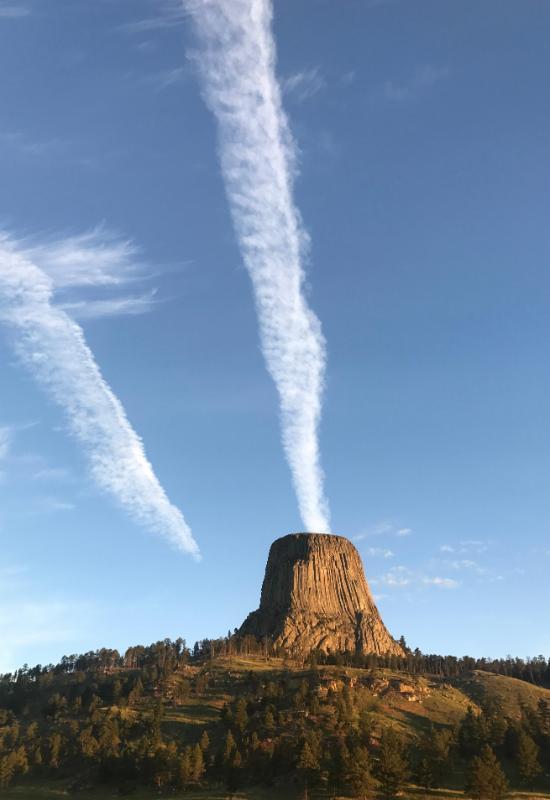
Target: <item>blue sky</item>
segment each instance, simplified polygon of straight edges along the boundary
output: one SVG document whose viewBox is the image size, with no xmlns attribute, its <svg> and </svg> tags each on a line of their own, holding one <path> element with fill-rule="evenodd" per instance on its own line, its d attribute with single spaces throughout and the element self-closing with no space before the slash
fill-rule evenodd
<svg viewBox="0 0 550 800">
<path fill-rule="evenodd" d="M 275 1 L 275 36 L 283 101 L 300 154 L 295 199 L 311 238 L 307 295 L 324 328 L 328 359 L 320 445 L 333 531 L 355 540 L 388 628 L 427 652 L 482 655 L 550 655 L 547 615 L 547 574 L 550 567 L 550 326 L 549 317 L 550 103 L 547 89 L 550 6 L 533 0 L 442 3 L 437 0 L 344 0 Z M 268 546 L 275 537 L 303 528 L 281 444 L 276 390 L 263 362 L 252 292 L 232 224 L 219 163 L 215 120 L 203 101 L 191 51 L 196 44 L 178 3 L 158 0 L 5 0 L 0 3 L 0 217 L 5 233 L 39 255 L 56 279 L 56 301 L 78 320 L 102 373 L 125 409 L 169 498 L 183 513 L 203 554 L 199 563 L 138 524 L 91 480 L 83 447 L 69 433 L 65 417 L 15 356 L 13 331 L 0 325 L 0 671 L 106 645 L 119 648 L 180 634 L 188 640 L 225 634 L 257 606 Z"/>
</svg>

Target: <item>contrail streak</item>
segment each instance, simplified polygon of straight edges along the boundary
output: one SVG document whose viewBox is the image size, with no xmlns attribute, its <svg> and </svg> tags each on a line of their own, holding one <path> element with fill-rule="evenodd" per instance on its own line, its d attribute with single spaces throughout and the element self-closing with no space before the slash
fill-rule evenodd
<svg viewBox="0 0 550 800">
<path fill-rule="evenodd" d="M 104 379 L 85 340 L 82 329 L 60 308 L 53 305 L 53 283 L 49 276 L 26 256 L 5 236 L 0 236 L 0 320 L 15 329 L 14 346 L 18 356 L 29 369 L 38 382 L 64 411 L 73 434 L 83 445 L 90 462 L 92 475 L 98 485 L 117 499 L 134 518 L 150 530 L 163 536 L 179 549 L 198 556 L 198 547 L 180 511 L 170 503 L 145 454 L 142 442 L 131 426 L 121 404 Z"/>
<path fill-rule="evenodd" d="M 307 240 L 293 197 L 293 167 L 295 152 L 275 73 L 275 48 L 271 30 L 272 12 L 269 0 L 183 0 L 193 20 L 200 44 L 197 60 L 203 83 L 206 102 L 218 120 L 221 164 L 234 223 L 245 263 L 254 287 L 263 353 L 280 398 L 283 447 L 291 469 L 301 515 L 307 531 L 329 531 L 328 506 L 323 494 L 323 474 L 320 464 L 318 436 L 326 356 L 324 340 L 318 318 L 308 306 L 303 290 L 304 277 L 303 258 Z"/>
</svg>

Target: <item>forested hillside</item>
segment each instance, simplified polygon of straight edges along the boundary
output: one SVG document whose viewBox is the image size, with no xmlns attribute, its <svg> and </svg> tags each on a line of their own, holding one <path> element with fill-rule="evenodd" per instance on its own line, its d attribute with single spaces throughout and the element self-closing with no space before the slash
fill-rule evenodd
<svg viewBox="0 0 550 800">
<path fill-rule="evenodd" d="M 543 658 L 491 662 L 424 655 L 407 651 L 406 658 L 339 654 L 331 658 L 315 652 L 305 660 L 272 651 L 268 643 L 228 636 L 221 640 L 200 642 L 190 652 L 183 639 L 130 648 L 124 655 L 110 649 L 63 658 L 58 665 L 26 667 L 0 678 L 0 788 L 7 798 L 45 798 L 67 793 L 98 798 L 135 794 L 141 798 L 160 795 L 270 797 L 451 797 L 455 795 L 499 799 L 510 789 L 550 798 L 550 668 Z"/>
</svg>

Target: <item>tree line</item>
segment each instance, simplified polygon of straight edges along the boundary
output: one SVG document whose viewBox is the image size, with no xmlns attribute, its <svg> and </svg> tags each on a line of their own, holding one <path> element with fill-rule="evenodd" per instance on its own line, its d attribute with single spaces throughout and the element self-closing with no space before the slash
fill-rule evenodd
<svg viewBox="0 0 550 800">
<path fill-rule="evenodd" d="M 471 707 L 457 725 L 427 726 L 420 737 L 411 740 L 398 725 L 380 721 L 378 702 L 366 685 L 327 685 L 322 666 L 357 666 L 367 670 L 383 667 L 415 674 L 428 673 L 450 678 L 481 667 L 478 659 L 450 659 L 407 652 L 404 658 L 312 653 L 302 659 L 304 668 L 297 671 L 287 653 L 287 666 L 267 672 L 232 673 L 229 657 L 252 654 L 270 659 L 270 643 L 230 636 L 217 640 L 205 640 L 188 649 L 183 639 L 130 648 L 123 654 L 106 649 L 64 658 L 56 665 L 25 667 L 0 678 L 0 790 L 25 776 L 68 779 L 75 789 L 107 782 L 125 793 L 140 785 L 154 786 L 158 793 L 184 792 L 195 786 L 224 785 L 229 794 L 249 785 L 287 782 L 303 798 L 319 792 L 356 798 L 395 797 L 409 781 L 428 789 L 443 785 L 451 772 L 463 777 L 463 786 L 469 797 L 499 800 L 507 795 L 509 774 L 528 788 L 550 769 L 550 706 L 542 698 L 536 708 L 523 708 L 519 719 L 510 717 L 489 698 L 481 702 L 481 711 Z M 220 695 L 228 698 L 217 720 L 203 727 L 166 724 L 166 711 L 175 712 L 185 704 L 207 702 Z M 495 663 L 514 677 L 531 663 L 507 659 Z M 531 683 L 543 682 L 542 659 L 535 659 L 526 674 Z"/>
</svg>

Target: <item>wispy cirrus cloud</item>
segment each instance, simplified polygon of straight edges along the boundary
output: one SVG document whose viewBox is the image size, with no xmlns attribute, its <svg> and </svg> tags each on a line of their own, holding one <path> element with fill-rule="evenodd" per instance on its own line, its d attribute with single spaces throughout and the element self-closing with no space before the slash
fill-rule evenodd
<svg viewBox="0 0 550 800">
<path fill-rule="evenodd" d="M 151 4 L 151 14 L 146 17 L 123 24 L 120 29 L 129 34 L 138 34 L 174 28 L 182 25 L 187 15 L 183 4 L 183 0 L 154 0 Z"/>
<path fill-rule="evenodd" d="M 36 244 L 30 248 L 3 235 L 0 239 L 0 321 L 10 330 L 14 349 L 19 358 L 46 392 L 63 410 L 74 438 L 81 444 L 87 454 L 92 476 L 98 485 L 116 499 L 131 516 L 150 530 L 162 536 L 182 550 L 198 556 L 198 547 L 182 514 L 169 500 L 147 459 L 142 442 L 132 427 L 120 402 L 103 377 L 80 327 L 65 311 L 54 304 L 55 282 L 46 269 L 36 263 L 46 251 Z M 112 259 L 106 257 L 104 251 L 99 253 L 94 276 L 112 276 Z M 55 252 L 62 254 L 60 260 L 44 259 L 50 270 L 66 260 L 68 250 L 60 245 Z M 89 282 L 82 265 L 72 276 L 73 284 Z M 62 284 L 66 276 L 53 269 L 53 273 Z"/>
<path fill-rule="evenodd" d="M 116 316 L 134 316 L 149 313 L 159 301 L 155 299 L 158 290 L 153 290 L 141 295 L 125 296 L 105 299 L 83 300 L 61 303 L 60 307 L 66 311 L 75 319 L 85 320 Z"/>
<path fill-rule="evenodd" d="M 149 313 L 158 303 L 156 287 L 140 294 L 120 294 L 126 287 L 151 278 L 140 259 L 139 250 L 131 240 L 117 236 L 101 225 L 89 231 L 60 238 L 42 238 L 38 241 L 27 240 L 22 246 L 22 253 L 41 268 L 51 280 L 55 303 L 75 319 L 86 320 L 117 316 L 128 316 Z M 95 297 L 89 292 L 108 292 L 108 296 Z"/>
<path fill-rule="evenodd" d="M 284 94 L 295 101 L 301 103 L 313 97 L 323 90 L 326 86 L 326 81 L 322 75 L 319 67 L 315 66 L 310 68 L 298 71 L 281 79 L 281 87 Z"/>
<path fill-rule="evenodd" d="M 386 80 L 382 88 L 382 93 L 384 98 L 389 101 L 397 103 L 405 103 L 413 101 L 419 98 L 436 85 L 446 79 L 449 74 L 449 70 L 444 67 L 436 67 L 429 64 L 417 69 L 413 75 L 407 80 L 402 81 Z"/>
<path fill-rule="evenodd" d="M 440 588 L 448 589 L 452 589 L 457 588 L 460 584 L 457 580 L 445 577 L 434 576 L 436 577 L 426 577 L 421 580 L 424 585 L 429 585 L 434 586 Z"/>
<path fill-rule="evenodd" d="M 13 438 L 14 432 L 12 426 L 0 426 L 0 462 L 6 459 L 9 453 L 11 446 Z"/>
<path fill-rule="evenodd" d="M 0 3 L 0 19 L 20 19 L 29 16 L 32 10 L 27 6 L 22 4 L 6 3 Z"/>
<path fill-rule="evenodd" d="M 42 139 L 34 138 L 19 131 L 9 130 L 2 130 L 0 133 L 0 145 L 4 153 L 8 153 L 12 155 L 15 153 L 34 158 L 42 158 L 47 155 L 57 152 L 61 152 L 64 147 L 65 143 L 58 139 Z"/>
<path fill-rule="evenodd" d="M 175 67 L 171 69 L 161 71 L 147 77 L 147 82 L 158 91 L 162 91 L 179 85 L 187 79 L 189 73 L 185 67 Z"/>
<path fill-rule="evenodd" d="M 21 244 L 22 254 L 27 258 L 36 262 L 49 277 L 55 290 L 78 287 L 113 286 L 121 285 L 137 279 L 145 271 L 139 261 L 139 250 L 130 239 L 122 238 L 109 231 L 103 226 L 97 226 L 91 230 L 80 234 L 61 237 L 41 237 L 39 241 L 28 239 Z"/>
<path fill-rule="evenodd" d="M 306 300 L 304 263 L 308 239 L 293 197 L 295 146 L 281 102 L 281 90 L 275 75 L 275 47 L 272 34 L 272 8 L 269 0 L 245 0 L 202 2 L 187 0 L 184 4 L 193 19 L 199 43 L 195 58 L 202 80 L 206 101 L 218 121 L 221 165 L 234 223 L 244 262 L 254 287 L 264 359 L 279 393 L 283 447 L 292 475 L 302 519 L 307 531 L 330 531 L 328 505 L 324 493 L 318 434 L 324 385 L 326 349 L 320 323 Z"/>
</svg>

